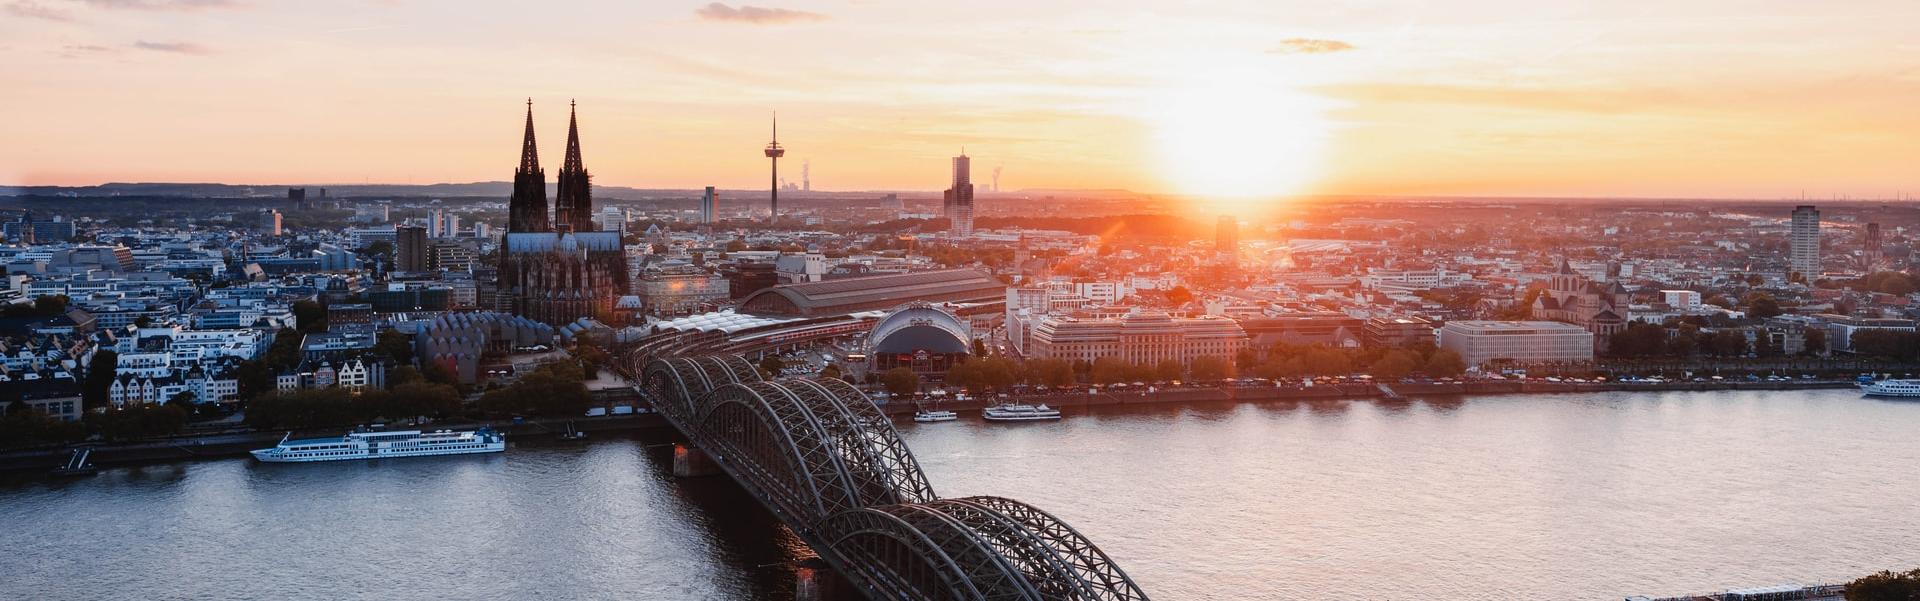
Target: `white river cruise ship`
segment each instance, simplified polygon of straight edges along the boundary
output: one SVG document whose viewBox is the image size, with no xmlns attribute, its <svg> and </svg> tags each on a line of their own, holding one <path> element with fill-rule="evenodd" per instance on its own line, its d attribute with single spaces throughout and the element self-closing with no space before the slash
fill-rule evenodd
<svg viewBox="0 0 1920 601">
<path fill-rule="evenodd" d="M 1908 379 L 1887 379 L 1860 384 L 1863 393 L 1869 396 L 1901 398 L 1920 398 L 1920 380 Z"/>
<path fill-rule="evenodd" d="M 416 430 L 355 432 L 340 437 L 293 440 L 284 440 L 272 448 L 251 451 L 252 455 L 263 462 L 307 462 L 482 453 L 503 452 L 506 447 L 505 435 L 487 428 L 474 431 L 455 431 L 445 430 L 426 432 Z"/>
</svg>

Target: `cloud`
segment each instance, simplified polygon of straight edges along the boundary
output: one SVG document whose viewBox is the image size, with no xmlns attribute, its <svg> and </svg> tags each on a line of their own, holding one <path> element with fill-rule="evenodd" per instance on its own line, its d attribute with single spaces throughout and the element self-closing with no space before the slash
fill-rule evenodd
<svg viewBox="0 0 1920 601">
<path fill-rule="evenodd" d="M 827 20 L 829 16 L 818 13 L 779 8 L 769 8 L 743 5 L 737 8 L 718 2 L 714 2 L 696 10 L 696 15 L 705 20 L 740 22 L 755 24 L 776 24 Z"/>
<path fill-rule="evenodd" d="M 18 17 L 64 22 L 70 22 L 75 20 L 71 12 L 40 4 L 32 0 L 17 0 L 4 6 L 4 10 L 7 14 Z"/>
<path fill-rule="evenodd" d="M 242 5 L 236 0 L 77 0 L 82 3 L 96 8 L 114 10 L 179 11 L 193 11 L 207 9 L 237 8 Z"/>
<path fill-rule="evenodd" d="M 1292 38 L 1281 41 L 1278 46 L 1268 51 L 1277 54 L 1319 54 L 1341 52 L 1356 49 L 1353 45 L 1343 41 L 1318 39 L 1298 38 Z"/>
<path fill-rule="evenodd" d="M 204 55 L 212 53 L 211 49 L 201 45 L 189 42 L 153 42 L 141 40 L 134 43 L 133 47 L 140 49 L 161 52 L 196 55 Z"/>
</svg>

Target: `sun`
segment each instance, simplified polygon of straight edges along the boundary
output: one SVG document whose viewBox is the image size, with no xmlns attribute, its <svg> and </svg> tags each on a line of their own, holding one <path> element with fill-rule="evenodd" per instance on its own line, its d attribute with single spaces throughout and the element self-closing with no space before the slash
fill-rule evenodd
<svg viewBox="0 0 1920 601">
<path fill-rule="evenodd" d="M 1328 100 L 1299 90 L 1279 71 L 1250 63 L 1238 65 L 1213 64 L 1187 72 L 1165 86 L 1150 110 L 1162 180 L 1177 191 L 1212 203 L 1244 208 L 1301 192 L 1321 174 L 1329 126 L 1326 114 L 1333 106 Z"/>
</svg>

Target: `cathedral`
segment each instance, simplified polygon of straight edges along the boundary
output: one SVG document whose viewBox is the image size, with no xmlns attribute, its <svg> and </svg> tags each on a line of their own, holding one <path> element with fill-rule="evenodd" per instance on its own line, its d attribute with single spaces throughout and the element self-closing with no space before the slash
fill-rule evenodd
<svg viewBox="0 0 1920 601">
<path fill-rule="evenodd" d="M 1594 334 L 1596 350 L 1604 351 L 1612 335 L 1626 329 L 1631 295 L 1617 280 L 1599 284 L 1576 272 L 1562 259 L 1546 290 L 1537 297 L 1531 309 L 1534 318 L 1569 323 L 1581 326 Z"/>
<path fill-rule="evenodd" d="M 529 100 L 520 165 L 516 171 L 509 207 L 509 227 L 500 249 L 499 290 L 501 301 L 511 313 L 560 327 L 586 317 L 616 326 L 622 325 L 614 308 L 616 300 L 629 289 L 628 272 L 620 232 L 594 230 L 589 175 L 582 162 L 576 114 L 570 114 L 568 141 L 550 216 L 543 170 L 539 165 L 531 107 Z"/>
</svg>

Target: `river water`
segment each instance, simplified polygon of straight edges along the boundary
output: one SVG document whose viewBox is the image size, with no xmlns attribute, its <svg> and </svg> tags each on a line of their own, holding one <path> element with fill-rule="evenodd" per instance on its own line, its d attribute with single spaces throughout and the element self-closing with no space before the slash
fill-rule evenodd
<svg viewBox="0 0 1920 601">
<path fill-rule="evenodd" d="M 970 416 L 956 422 L 900 427 L 942 496 L 994 494 L 1027 501 L 1061 517 L 1095 541 L 1157 599 L 1618 599 L 1631 594 L 1670 595 L 1795 582 L 1842 581 L 1874 570 L 1920 568 L 1920 403 L 1874 400 L 1840 390 L 1791 392 L 1617 393 L 1097 409 L 1054 423 L 988 424 Z M 89 479 L 61 481 L 15 475 L 0 481 L 0 599 L 789 599 L 792 561 L 805 549 L 723 478 L 673 479 L 663 433 L 626 436 L 603 434 L 585 446 L 521 443 L 502 455 L 270 466 L 240 459 L 110 469 Z"/>
</svg>

